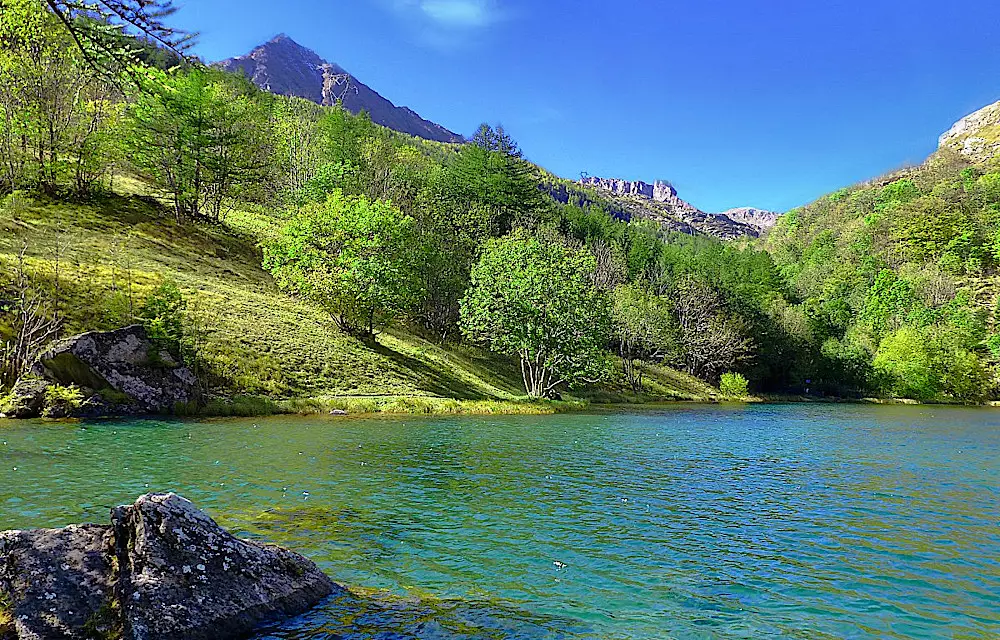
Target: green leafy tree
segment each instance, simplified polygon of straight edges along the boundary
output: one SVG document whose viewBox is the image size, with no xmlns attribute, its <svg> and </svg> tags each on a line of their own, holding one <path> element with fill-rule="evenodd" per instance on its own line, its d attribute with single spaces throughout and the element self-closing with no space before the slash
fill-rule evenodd
<svg viewBox="0 0 1000 640">
<path fill-rule="evenodd" d="M 557 242 L 544 241 L 522 229 L 508 236 L 489 241 L 471 275 L 471 286 L 461 304 L 461 327 L 467 337 L 496 351 L 520 359 L 524 385 L 529 397 L 552 397 L 559 387 L 598 379 L 604 374 L 604 348 L 608 339 L 609 317 L 605 300 L 593 285 L 591 279 L 596 263 L 588 251 L 571 249 Z"/>
<path fill-rule="evenodd" d="M 149 72 L 156 79 L 146 82 L 146 90 L 128 110 L 126 146 L 132 164 L 170 194 L 175 215 L 179 219 L 205 216 L 221 220 L 224 203 L 233 199 L 251 197 L 265 176 L 271 150 L 267 99 L 241 79 L 215 71 L 196 69 L 182 73 Z"/>
<path fill-rule="evenodd" d="M 924 336 L 916 328 L 905 326 L 886 337 L 882 342 L 873 362 L 875 369 L 884 379 L 884 390 L 896 396 L 924 400 L 933 399 L 940 390 L 940 373 L 934 368 L 933 354 Z"/>
<path fill-rule="evenodd" d="M 112 129 L 119 113 L 117 92 L 86 66 L 68 34 L 59 25 L 59 21 L 36 0 L 6 0 L 0 11 L 0 194 L 25 188 L 38 188 L 52 196 L 69 185 L 80 195 L 87 195 L 107 171 Z"/>
<path fill-rule="evenodd" d="M 139 81 L 142 75 L 136 68 L 150 57 L 152 51 L 167 51 L 173 59 L 183 62 L 187 61 L 186 53 L 195 43 L 196 35 L 169 26 L 166 21 L 177 11 L 171 0 L 43 0 L 44 6 L 58 21 L 90 67 L 108 79 L 116 81 L 126 77 Z M 130 37 L 129 33 L 138 33 L 145 41 Z M 5 5 L 14 0 L 5 0 Z M 38 0 L 30 0 L 38 5 Z"/>
<path fill-rule="evenodd" d="M 323 203 L 308 204 L 300 209 L 278 235 L 264 245 L 264 265 L 274 276 L 281 287 L 312 301 L 327 310 L 343 331 L 373 343 L 376 331 L 411 308 L 420 296 L 416 268 L 419 255 L 415 245 L 414 221 L 389 203 L 344 195 L 338 189 Z"/>
<path fill-rule="evenodd" d="M 673 306 L 670 301 L 654 294 L 649 287 L 635 284 L 620 285 L 613 291 L 612 302 L 613 336 L 623 363 L 623 368 L 626 381 L 636 393 L 642 391 L 642 363 L 663 359 L 676 351 L 679 340 L 679 328 L 673 314 Z"/>
<path fill-rule="evenodd" d="M 523 160 L 517 146 L 502 129 L 496 130 L 484 124 L 472 144 L 465 145 L 448 167 L 448 180 L 443 186 L 443 195 L 452 201 L 485 214 L 493 235 L 503 235 L 515 228 L 535 226 L 545 213 L 546 207 L 533 166 Z"/>
</svg>

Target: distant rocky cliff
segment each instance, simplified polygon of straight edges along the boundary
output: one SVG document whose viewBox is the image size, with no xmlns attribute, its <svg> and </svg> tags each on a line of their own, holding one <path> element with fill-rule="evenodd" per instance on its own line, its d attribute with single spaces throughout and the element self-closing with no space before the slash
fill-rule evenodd
<svg viewBox="0 0 1000 640">
<path fill-rule="evenodd" d="M 463 141 L 463 137 L 437 124 L 424 119 L 407 107 L 398 107 L 337 65 L 324 60 L 316 53 L 283 34 L 254 49 L 249 54 L 218 62 L 217 66 L 227 71 L 244 73 L 258 87 L 276 94 L 301 97 L 323 105 L 331 106 L 342 100 L 345 108 L 354 113 L 366 110 L 374 122 L 392 129 L 429 140 L 454 143 Z"/>
<path fill-rule="evenodd" d="M 953 148 L 976 162 L 988 160 L 997 156 L 1000 151 L 1000 101 L 981 109 L 961 119 L 947 132 L 940 137 L 938 145 L 942 148 Z"/>
<path fill-rule="evenodd" d="M 773 226 L 780 214 L 773 212 L 750 208 L 735 209 L 720 214 L 706 213 L 680 198 L 675 188 L 667 182 L 657 181 L 652 183 L 595 177 L 584 177 L 579 183 L 611 194 L 615 203 L 621 207 L 620 218 L 641 218 L 653 220 L 666 229 L 686 233 L 701 233 L 724 239 L 734 239 L 742 237 L 758 237 Z"/>
<path fill-rule="evenodd" d="M 717 215 L 726 217 L 733 221 L 755 227 L 763 232 L 773 227 L 777 222 L 781 214 L 775 212 L 749 207 L 743 207 L 729 210 Z"/>
</svg>

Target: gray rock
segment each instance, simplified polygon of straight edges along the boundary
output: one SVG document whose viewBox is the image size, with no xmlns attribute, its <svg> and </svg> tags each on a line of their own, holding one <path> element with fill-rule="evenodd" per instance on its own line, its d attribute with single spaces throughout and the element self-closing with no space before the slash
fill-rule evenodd
<svg viewBox="0 0 1000 640">
<path fill-rule="evenodd" d="M 140 497 L 133 505 L 113 509 L 111 526 L 83 525 L 54 530 L 0 532 L 0 603 L 10 607 L 18 640 L 121 638 L 128 640 L 224 640 L 244 637 L 262 622 L 300 614 L 335 591 L 344 592 L 309 560 L 279 547 L 236 539 L 184 498 L 171 494 L 152 494 Z M 0 627 L 0 639 L 8 631 Z"/>
<path fill-rule="evenodd" d="M 45 379 L 34 376 L 26 376 L 17 381 L 9 397 L 8 406 L 2 409 L 5 413 L 0 413 L 0 417 L 4 417 L 20 419 L 40 416 L 44 408 L 45 394 L 51 383 Z"/>
<path fill-rule="evenodd" d="M 975 162 L 985 162 L 1000 155 L 1000 102 L 996 102 L 962 118 L 948 131 L 939 137 L 939 148 L 952 148 Z"/>
<path fill-rule="evenodd" d="M 71 639 L 116 636 L 118 631 L 112 594 L 113 572 L 111 561 L 112 531 L 111 526 L 81 525 L 52 530 L 16 531 L 0 532 L 0 601 L 8 601 L 13 607 L 10 615 L 14 618 L 16 637 L 22 640 L 66 638 Z"/>
<path fill-rule="evenodd" d="M 242 637 L 266 619 L 297 615 L 332 593 L 338 587 L 309 560 L 279 547 L 236 539 L 186 500 L 173 494 L 151 494 L 139 498 L 133 506 L 115 508 L 112 515 L 120 574 L 119 591 L 127 637 L 136 640 L 219 640 Z"/>
<path fill-rule="evenodd" d="M 43 380 L 49 384 L 74 385 L 82 389 L 87 398 L 80 415 L 96 415 L 170 412 L 179 403 L 188 404 L 201 398 L 198 381 L 190 370 L 176 362 L 172 356 L 148 337 L 144 327 L 137 325 L 109 332 L 91 332 L 57 342 L 40 355 L 23 381 L 23 397 L 19 402 L 20 409 L 10 417 L 39 417 L 44 401 L 45 386 L 32 381 Z"/>
<path fill-rule="evenodd" d="M 742 207 L 728 210 L 718 215 L 726 217 L 736 222 L 752 226 L 764 232 L 774 227 L 781 216 L 779 213 L 750 207 Z"/>
</svg>

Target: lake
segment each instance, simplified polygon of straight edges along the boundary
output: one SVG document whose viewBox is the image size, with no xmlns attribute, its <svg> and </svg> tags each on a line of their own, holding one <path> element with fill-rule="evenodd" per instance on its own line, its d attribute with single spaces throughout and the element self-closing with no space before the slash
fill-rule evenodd
<svg viewBox="0 0 1000 640">
<path fill-rule="evenodd" d="M 284 544 L 314 559 L 353 594 L 259 635 L 273 639 L 366 638 L 980 638 L 1000 636 L 1000 411 L 986 409 L 825 405 L 678 406 L 652 412 L 533 417 L 275 418 L 205 421 L 136 420 L 80 423 L 0 422 L 0 529 L 60 526 L 83 521 L 108 522 L 108 509 L 151 490 L 180 492 L 236 533 Z"/>
</svg>

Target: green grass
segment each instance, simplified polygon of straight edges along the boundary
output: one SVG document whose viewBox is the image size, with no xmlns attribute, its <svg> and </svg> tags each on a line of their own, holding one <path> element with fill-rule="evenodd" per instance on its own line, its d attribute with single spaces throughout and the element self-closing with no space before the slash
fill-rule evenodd
<svg viewBox="0 0 1000 640">
<path fill-rule="evenodd" d="M 14 625 L 13 608 L 10 598 L 6 593 L 0 591 L 0 640 L 4 640 L 16 637 Z"/>
<path fill-rule="evenodd" d="M 109 195 L 87 202 L 73 203 L 21 198 L 15 208 L 0 208 L 0 287 L 11 284 L 19 250 L 26 244 L 26 268 L 34 282 L 58 298 L 67 334 L 116 328 L 129 323 L 146 295 L 165 280 L 174 280 L 185 294 L 191 319 L 201 335 L 199 350 L 205 368 L 227 399 L 212 402 L 200 412 L 215 415 L 250 415 L 340 408 L 356 413 L 516 413 L 557 411 L 559 406 L 524 402 L 518 363 L 471 346 L 439 345 L 398 326 L 382 334 L 374 349 L 340 331 L 321 310 L 280 292 L 260 265 L 259 239 L 274 231 L 281 221 L 255 210 L 232 212 L 224 224 L 180 224 L 172 220 L 152 197 L 142 193 L 142 183 L 116 178 L 116 184 L 130 189 L 131 195 Z M 650 366 L 648 392 L 638 401 L 711 399 L 717 393 L 706 384 L 667 368 Z M 577 393 L 588 401 L 638 400 L 613 384 Z M 0 338 L 10 328 L 0 325 Z"/>
</svg>

